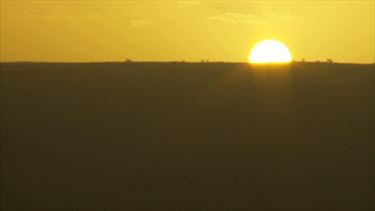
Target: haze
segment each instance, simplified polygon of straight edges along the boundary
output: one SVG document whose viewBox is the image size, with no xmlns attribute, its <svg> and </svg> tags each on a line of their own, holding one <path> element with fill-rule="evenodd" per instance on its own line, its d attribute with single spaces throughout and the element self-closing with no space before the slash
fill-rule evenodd
<svg viewBox="0 0 375 211">
<path fill-rule="evenodd" d="M 303 58 L 309 61 L 332 59 L 336 62 L 374 63 L 374 0 L 344 1 L 310 1 L 305 0 L 271 1 L 202 1 L 106 1 L 102 0 L 84 1 L 59 1 L 1 0 L 1 48 L 0 61 L 47 61 L 70 62 L 103 61 L 122 61 L 129 59 L 140 61 L 198 61 L 203 60 L 237 62 L 246 61 L 251 47 L 261 40 L 268 39 L 277 39 L 286 44 L 297 61 Z"/>
</svg>

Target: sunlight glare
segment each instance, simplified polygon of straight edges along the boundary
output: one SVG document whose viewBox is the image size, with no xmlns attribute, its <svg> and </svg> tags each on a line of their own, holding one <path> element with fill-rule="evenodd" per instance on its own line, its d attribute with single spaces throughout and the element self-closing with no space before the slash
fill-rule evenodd
<svg viewBox="0 0 375 211">
<path fill-rule="evenodd" d="M 266 40 L 256 44 L 252 49 L 249 56 L 249 63 L 258 63 L 256 64 L 263 63 L 288 63 L 292 61 L 292 57 L 290 52 L 286 46 L 282 43 L 278 41 L 274 40 Z"/>
</svg>

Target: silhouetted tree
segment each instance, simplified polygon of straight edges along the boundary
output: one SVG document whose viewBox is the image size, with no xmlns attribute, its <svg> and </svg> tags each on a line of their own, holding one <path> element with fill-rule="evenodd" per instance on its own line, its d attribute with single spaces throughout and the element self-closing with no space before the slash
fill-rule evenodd
<svg viewBox="0 0 375 211">
<path fill-rule="evenodd" d="M 127 63 L 131 63 L 133 61 L 130 59 L 126 59 L 125 62 Z"/>
<path fill-rule="evenodd" d="M 305 62 L 305 59 L 304 58 L 300 61 Z"/>
<path fill-rule="evenodd" d="M 327 63 L 333 63 L 333 60 L 331 59 L 327 59 Z"/>
</svg>

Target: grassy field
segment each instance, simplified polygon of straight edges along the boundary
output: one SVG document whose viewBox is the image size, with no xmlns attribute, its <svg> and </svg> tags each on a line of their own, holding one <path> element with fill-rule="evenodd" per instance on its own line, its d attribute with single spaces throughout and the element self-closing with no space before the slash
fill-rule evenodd
<svg viewBox="0 0 375 211">
<path fill-rule="evenodd" d="M 57 63 L 1 63 L 1 114 L 2 210 L 220 210 L 344 210 L 369 211 L 375 208 L 374 202 L 375 76 L 375 65 L 312 63 L 293 63 L 287 66 L 252 66 L 242 63 L 87 63 L 83 64 Z"/>
</svg>

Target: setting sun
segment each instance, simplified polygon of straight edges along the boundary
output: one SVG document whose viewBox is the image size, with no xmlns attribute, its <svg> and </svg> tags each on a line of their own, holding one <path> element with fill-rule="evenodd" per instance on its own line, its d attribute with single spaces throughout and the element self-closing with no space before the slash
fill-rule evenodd
<svg viewBox="0 0 375 211">
<path fill-rule="evenodd" d="M 282 43 L 278 41 L 274 40 L 266 40 L 256 44 L 252 49 L 249 56 L 249 62 L 252 63 L 286 63 L 291 62 L 292 58 L 291 54 L 286 46 Z"/>
<path fill-rule="evenodd" d="M 374 166 L 375 109 L 375 0 L 0 0 L 0 116 L 1 140 L 0 166 L 1 208 L 5 211 L 28 210 L 50 211 L 57 210 L 176 210 L 332 210 L 375 211 Z"/>
</svg>

